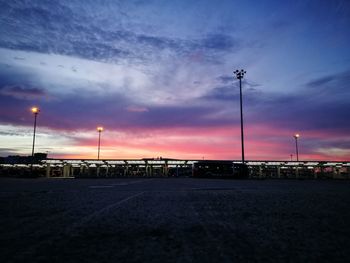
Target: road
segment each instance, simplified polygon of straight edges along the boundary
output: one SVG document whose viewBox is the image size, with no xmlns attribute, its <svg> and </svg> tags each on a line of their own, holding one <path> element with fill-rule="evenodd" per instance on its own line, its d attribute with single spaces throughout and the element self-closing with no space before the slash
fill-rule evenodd
<svg viewBox="0 0 350 263">
<path fill-rule="evenodd" d="M 350 181 L 276 180 L 217 180 L 184 178 L 122 179 L 14 179 L 0 178 L 0 262 L 263 262 L 344 262 L 350 259 L 350 199 Z"/>
</svg>

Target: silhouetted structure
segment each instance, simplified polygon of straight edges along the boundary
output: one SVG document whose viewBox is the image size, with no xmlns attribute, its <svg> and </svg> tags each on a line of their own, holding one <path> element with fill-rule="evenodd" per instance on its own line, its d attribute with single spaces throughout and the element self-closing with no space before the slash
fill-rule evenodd
<svg viewBox="0 0 350 263">
<path fill-rule="evenodd" d="M 188 177 L 192 176 L 193 168 L 206 162 L 219 163 L 225 163 L 225 167 L 229 166 L 235 169 L 234 173 L 237 173 L 237 169 L 241 169 L 242 164 L 240 160 L 229 161 L 207 160 L 189 160 L 158 158 L 132 159 L 108 159 L 104 160 L 90 159 L 44 159 L 47 154 L 35 154 L 36 159 L 33 165 L 33 169 L 35 176 L 50 177 L 71 177 L 80 178 L 84 177 L 99 178 L 128 177 Z M 289 179 L 317 179 L 322 178 L 345 179 L 350 179 L 350 161 L 339 162 L 331 161 L 304 161 L 300 162 L 286 161 L 247 160 L 244 166 L 247 172 L 249 178 L 263 179 L 264 178 Z M 31 163 L 30 156 L 11 156 L 4 158 L 6 162 L 0 164 L 0 176 L 23 176 L 34 177 L 30 171 Z M 226 169 L 222 168 L 222 172 L 226 173 Z"/>
<path fill-rule="evenodd" d="M 298 162 L 299 160 L 299 155 L 298 142 L 298 138 L 301 136 L 299 134 L 295 134 L 293 137 L 295 138 L 296 152 L 296 156 Z"/>
<path fill-rule="evenodd" d="M 34 125 L 33 138 L 32 151 L 32 155 L 34 161 L 34 154 L 35 140 L 36 130 L 37 120 L 37 116 L 40 111 L 41 110 L 37 107 L 32 107 L 31 110 L 34 115 Z"/>
<path fill-rule="evenodd" d="M 238 70 L 234 71 L 234 75 L 235 73 L 238 80 L 239 78 L 240 94 L 240 111 L 241 129 L 241 137 L 242 155 L 242 164 L 246 163 L 245 162 L 244 151 L 244 138 L 243 121 L 243 114 L 242 97 L 242 80 L 246 71 L 245 72 L 242 68 L 241 70 Z"/>
<path fill-rule="evenodd" d="M 96 128 L 98 129 L 97 130 L 99 134 L 98 141 L 98 154 L 97 158 L 99 161 L 100 157 L 100 147 L 101 137 L 101 133 L 104 129 L 104 128 L 100 126 Z"/>
<path fill-rule="evenodd" d="M 26 156 L 12 155 L 5 157 L 1 157 L 0 159 L 0 163 L 5 164 L 32 164 L 30 163 L 38 164 L 42 163 L 40 162 L 47 159 L 47 153 L 36 153 L 32 156 Z"/>
<path fill-rule="evenodd" d="M 242 179 L 244 178 L 248 178 L 247 166 L 243 163 L 238 164 L 231 161 L 221 161 L 209 160 L 207 161 L 200 161 L 193 163 L 192 170 L 192 176 L 196 178 L 196 177 L 203 178 L 238 178 Z"/>
</svg>

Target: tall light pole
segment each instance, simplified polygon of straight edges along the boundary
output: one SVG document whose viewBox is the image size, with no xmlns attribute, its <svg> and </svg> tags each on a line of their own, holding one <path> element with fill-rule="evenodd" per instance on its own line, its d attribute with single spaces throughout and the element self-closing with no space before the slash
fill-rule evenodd
<svg viewBox="0 0 350 263">
<path fill-rule="evenodd" d="M 37 116 L 40 111 L 41 110 L 37 107 L 32 107 L 31 110 L 34 115 L 34 128 L 33 137 L 32 152 L 32 160 L 33 162 L 34 155 L 35 139 L 36 132 Z"/>
<path fill-rule="evenodd" d="M 242 155 L 242 164 L 246 163 L 245 162 L 244 153 L 244 139 L 243 122 L 243 116 L 242 99 L 242 80 L 246 71 L 242 69 L 240 70 L 238 70 L 234 71 L 234 75 L 235 74 L 237 79 L 239 79 L 240 87 L 240 111 L 241 129 L 241 137 Z"/>
<path fill-rule="evenodd" d="M 104 128 L 100 126 L 96 128 L 98 129 L 97 130 L 99 134 L 98 143 L 98 159 L 99 161 L 100 153 L 100 145 L 101 137 L 101 133 L 104 129 Z"/>
<path fill-rule="evenodd" d="M 295 134 L 293 137 L 295 138 L 296 149 L 296 153 L 297 163 L 299 161 L 299 157 L 298 146 L 298 138 L 301 136 L 299 134 Z"/>
</svg>

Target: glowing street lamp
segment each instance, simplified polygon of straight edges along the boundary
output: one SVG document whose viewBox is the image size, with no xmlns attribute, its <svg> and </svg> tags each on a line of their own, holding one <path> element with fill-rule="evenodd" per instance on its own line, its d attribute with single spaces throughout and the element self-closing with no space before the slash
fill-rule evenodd
<svg viewBox="0 0 350 263">
<path fill-rule="evenodd" d="M 100 146 L 101 136 L 101 132 L 105 129 L 103 127 L 99 126 L 98 128 L 97 126 L 97 130 L 99 134 L 98 145 L 98 159 L 99 161 L 100 153 Z"/>
<path fill-rule="evenodd" d="M 37 115 L 39 114 L 40 110 L 38 107 L 33 107 L 32 106 L 31 111 L 34 115 L 34 128 L 33 137 L 32 152 L 32 160 L 34 156 L 35 138 L 36 131 L 37 119 Z"/>
<path fill-rule="evenodd" d="M 295 134 L 293 137 L 295 138 L 296 148 L 296 155 L 297 161 L 299 161 L 299 157 L 298 146 L 298 138 L 301 136 L 299 134 Z"/>
<path fill-rule="evenodd" d="M 237 79 L 239 79 L 240 87 L 240 111 L 241 129 L 241 138 L 242 156 L 242 164 L 246 163 L 245 162 L 244 153 L 244 140 L 243 123 L 243 116 L 242 99 L 242 80 L 246 71 L 242 69 L 240 70 L 235 70 L 234 73 L 235 74 Z"/>
</svg>

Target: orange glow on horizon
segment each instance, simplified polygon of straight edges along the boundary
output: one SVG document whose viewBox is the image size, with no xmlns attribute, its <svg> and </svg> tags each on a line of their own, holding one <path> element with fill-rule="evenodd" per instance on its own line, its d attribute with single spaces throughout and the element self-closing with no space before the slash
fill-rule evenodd
<svg viewBox="0 0 350 263">
<path fill-rule="evenodd" d="M 131 159 L 154 158 L 158 157 L 178 159 L 233 160 L 241 160 L 240 131 L 239 126 L 226 126 L 191 128 L 184 128 L 180 127 L 155 129 L 147 128 L 124 128 L 116 129 L 109 125 L 106 131 L 102 125 L 96 125 L 94 129 L 87 129 L 75 131 L 67 136 L 66 132 L 57 132 L 59 136 L 51 137 L 55 130 L 42 130 L 50 136 L 41 138 L 43 143 L 38 147 L 41 152 L 46 152 L 46 145 L 50 144 L 50 158 L 61 158 L 96 159 L 96 136 L 103 132 L 103 159 Z M 300 146 L 300 160 L 320 160 L 345 161 L 349 160 L 350 152 L 348 148 L 344 148 L 336 144 L 333 146 L 332 136 L 322 131 L 302 130 L 299 134 L 288 129 L 272 127 L 265 125 L 247 125 L 245 152 L 247 160 L 268 160 L 289 161 L 291 153 L 295 152 L 295 144 L 290 135 L 294 136 L 303 134 L 303 142 Z M 341 135 L 334 142 L 348 139 L 348 135 Z M 321 138 L 324 144 L 317 143 Z"/>
<path fill-rule="evenodd" d="M 127 159 L 150 158 L 160 156 L 164 158 L 185 159 L 215 159 L 222 160 L 226 159 L 239 160 L 241 155 L 239 132 L 239 128 L 235 127 L 209 127 L 201 129 L 185 129 L 181 128 L 169 129 L 162 129 L 155 131 L 146 130 L 118 131 L 109 130 L 104 139 L 104 158 L 109 159 Z M 266 126 L 251 126 L 247 134 L 246 149 L 246 154 L 247 160 L 290 160 L 290 153 L 294 151 L 294 144 L 290 142 L 290 131 L 282 129 L 277 131 Z M 347 153 L 343 152 L 327 154 L 321 146 L 309 149 L 301 147 L 301 156 L 303 160 L 347 160 Z M 67 155 L 63 154 L 61 156 L 68 156 L 76 158 L 94 158 L 95 144 L 95 136 L 80 139 L 76 142 L 74 151 L 67 152 Z M 313 140 L 312 131 L 303 133 L 309 140 Z M 327 136 L 320 133 L 316 133 L 317 138 Z M 276 132 L 279 136 L 275 136 Z"/>
</svg>

